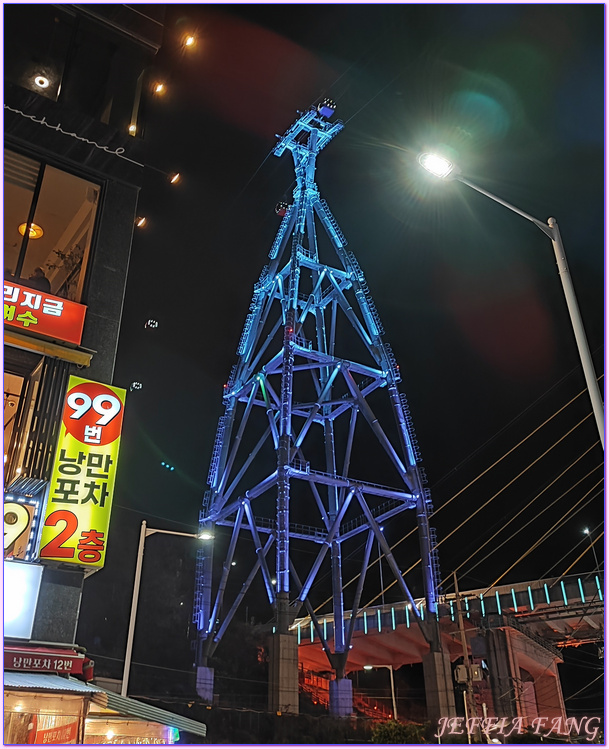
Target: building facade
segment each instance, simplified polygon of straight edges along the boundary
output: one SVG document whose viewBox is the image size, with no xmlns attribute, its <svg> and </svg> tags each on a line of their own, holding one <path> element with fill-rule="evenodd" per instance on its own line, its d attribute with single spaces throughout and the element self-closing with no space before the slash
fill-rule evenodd
<svg viewBox="0 0 609 749">
<path fill-rule="evenodd" d="M 138 197 L 145 167 L 143 105 L 150 87 L 153 62 L 163 38 L 164 5 L 30 5 L 4 7 L 5 55 L 4 80 L 4 317 L 5 573 L 14 580 L 15 606 L 5 603 L 5 743 L 99 743 L 90 705 L 106 703 L 103 719 L 138 710 L 126 702 L 109 710 L 107 693 L 85 684 L 92 677 L 92 666 L 75 641 L 84 578 L 102 568 L 112 496 L 111 474 L 118 457 L 101 448 L 111 427 L 116 448 L 125 397 L 112 385 Z M 145 732 L 140 714 L 129 728 L 120 722 L 102 733 L 103 743 L 120 743 L 121 730 L 133 740 L 141 727 L 141 743 L 171 743 L 173 735 L 161 721 Z M 103 515 L 105 531 L 86 530 L 70 541 L 71 522 L 86 505 Z M 80 437 L 61 425 L 68 403 L 73 405 L 70 418 L 87 425 Z M 58 440 L 68 437 L 77 440 L 70 449 Z"/>
</svg>

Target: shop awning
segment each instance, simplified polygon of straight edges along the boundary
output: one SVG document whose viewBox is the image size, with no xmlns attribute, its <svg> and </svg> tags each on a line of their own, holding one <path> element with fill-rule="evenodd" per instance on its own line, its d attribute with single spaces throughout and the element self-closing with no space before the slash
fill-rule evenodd
<svg viewBox="0 0 609 749">
<path fill-rule="evenodd" d="M 99 706 L 125 717 L 131 717 L 163 724 L 205 738 L 207 731 L 206 725 L 177 714 L 122 696 L 113 692 L 99 689 L 92 696 L 92 701 Z"/>
<path fill-rule="evenodd" d="M 70 362 L 83 367 L 88 367 L 95 352 L 81 347 L 74 348 L 64 345 L 26 335 L 10 330 L 4 327 L 4 343 L 13 347 L 28 351 L 31 351 Z"/>
<path fill-rule="evenodd" d="M 62 692 L 76 694 L 91 695 L 93 692 L 100 691 L 100 687 L 96 687 L 76 679 L 70 679 L 53 674 L 44 674 L 33 672 L 24 672 L 4 671 L 4 689 L 8 688 Z"/>
<path fill-rule="evenodd" d="M 39 690 L 87 695 L 91 698 L 93 703 L 103 709 L 124 717 L 130 717 L 147 721 L 154 722 L 199 736 L 205 737 L 207 732 L 207 725 L 185 717 L 120 695 L 96 686 L 74 679 L 66 678 L 51 674 L 12 672 L 4 671 L 4 689 L 13 689 Z"/>
</svg>

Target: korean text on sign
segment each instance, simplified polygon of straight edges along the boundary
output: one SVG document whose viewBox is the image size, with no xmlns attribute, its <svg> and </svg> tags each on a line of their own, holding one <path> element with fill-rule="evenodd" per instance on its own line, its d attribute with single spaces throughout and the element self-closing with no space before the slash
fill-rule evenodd
<svg viewBox="0 0 609 749">
<path fill-rule="evenodd" d="M 125 390 L 71 376 L 65 402 L 61 428 L 50 484 L 40 545 L 40 558 L 85 566 L 101 567 L 104 563 L 124 407 Z"/>
<path fill-rule="evenodd" d="M 86 307 L 73 301 L 56 297 L 12 283 L 4 282 L 4 322 L 8 325 L 26 331 L 31 331 L 64 341 L 80 344 L 82 336 Z"/>
</svg>

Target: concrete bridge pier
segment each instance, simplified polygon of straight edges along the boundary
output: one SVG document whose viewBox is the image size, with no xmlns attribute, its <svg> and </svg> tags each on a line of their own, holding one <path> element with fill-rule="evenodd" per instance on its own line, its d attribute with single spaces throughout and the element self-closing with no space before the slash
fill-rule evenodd
<svg viewBox="0 0 609 749">
<path fill-rule="evenodd" d="M 550 650 L 523 632 L 510 626 L 487 630 L 486 639 L 494 713 L 497 717 L 522 718 L 530 725 L 535 718 L 561 719 L 566 721 L 566 713 L 558 670 L 558 663 L 562 662 L 558 651 Z"/>
</svg>

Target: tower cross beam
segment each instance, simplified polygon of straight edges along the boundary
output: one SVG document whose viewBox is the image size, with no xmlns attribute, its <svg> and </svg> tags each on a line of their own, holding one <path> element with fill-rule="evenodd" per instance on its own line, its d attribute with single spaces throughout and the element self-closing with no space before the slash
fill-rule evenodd
<svg viewBox="0 0 609 749">
<path fill-rule="evenodd" d="M 344 127 L 343 123 L 339 121 L 331 124 L 315 108 L 311 108 L 298 119 L 286 132 L 283 136 L 275 135 L 280 139 L 273 151 L 274 155 L 282 156 L 286 149 L 293 151 L 307 151 L 311 139 L 310 134 L 315 130 L 315 138 L 312 146 L 315 154 L 324 148 Z"/>
</svg>

